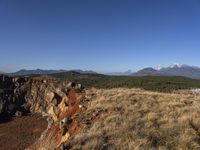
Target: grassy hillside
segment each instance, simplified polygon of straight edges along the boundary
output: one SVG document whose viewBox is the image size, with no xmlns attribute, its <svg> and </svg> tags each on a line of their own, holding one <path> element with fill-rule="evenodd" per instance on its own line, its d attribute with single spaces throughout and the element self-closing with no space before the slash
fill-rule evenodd
<svg viewBox="0 0 200 150">
<path fill-rule="evenodd" d="M 105 88 L 105 89 L 122 87 L 131 88 L 140 88 L 148 90 L 158 91 L 165 92 L 170 92 L 174 90 L 180 89 L 195 88 L 200 88 L 200 80 L 196 80 L 183 77 L 173 77 L 153 76 L 136 77 L 128 76 L 109 76 L 98 74 L 82 74 L 74 72 L 68 72 L 64 73 L 53 74 L 50 76 L 56 77 L 61 79 L 65 79 L 77 82 L 82 84 L 87 88 L 95 87 L 96 88 Z"/>
<path fill-rule="evenodd" d="M 86 110 L 80 117 L 86 125 L 70 142 L 68 146 L 73 150 L 81 149 L 86 150 L 94 149 L 100 150 L 104 149 L 109 150 L 115 149 L 120 150 L 194 150 L 200 150 L 200 117 L 199 119 L 200 96 L 180 94 L 171 94 L 152 92 L 135 89 L 119 88 L 114 89 L 108 89 L 104 90 L 100 89 L 92 89 L 86 90 L 86 96 L 89 102 Z"/>
</svg>

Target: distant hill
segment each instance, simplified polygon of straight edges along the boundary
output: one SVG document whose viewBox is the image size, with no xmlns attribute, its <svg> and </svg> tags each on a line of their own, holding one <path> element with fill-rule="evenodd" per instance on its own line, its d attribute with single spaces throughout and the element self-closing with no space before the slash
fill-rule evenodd
<svg viewBox="0 0 200 150">
<path fill-rule="evenodd" d="M 43 69 L 29 70 L 23 69 L 21 70 L 20 70 L 16 72 L 12 73 L 8 73 L 7 75 L 13 76 L 17 76 L 32 75 L 46 75 L 58 73 L 68 72 L 72 71 L 77 72 L 82 74 L 86 74 L 88 73 L 92 74 L 96 74 L 96 72 L 88 70 L 85 71 L 81 70 L 62 70 L 64 69 L 56 70 L 41 70 Z"/>
<path fill-rule="evenodd" d="M 31 70 L 22 69 L 18 71 L 13 73 L 9 73 L 7 74 L 13 76 L 17 76 L 32 75 L 37 75 L 35 74 L 40 75 L 46 75 L 44 74 L 48 75 L 46 74 L 58 73 L 65 72 L 65 70 L 43 70 L 41 69 Z"/>
<path fill-rule="evenodd" d="M 128 70 L 124 72 L 115 72 L 105 73 L 105 75 L 110 75 L 123 76 L 128 76 L 132 74 L 132 71 L 130 70 Z"/>
<path fill-rule="evenodd" d="M 131 74 L 134 76 L 158 76 L 159 75 L 158 71 L 153 68 L 149 67 L 147 68 L 143 68 L 145 69 L 139 70 L 138 72 Z"/>
<path fill-rule="evenodd" d="M 68 70 L 70 71 L 79 72 L 77 73 L 86 74 L 98 74 L 94 71 L 90 70 L 82 70 L 78 69 L 80 70 Z"/>
<path fill-rule="evenodd" d="M 138 72 L 131 74 L 134 76 L 181 76 L 190 78 L 195 79 L 200 79 L 200 68 L 198 67 L 186 65 L 182 65 L 174 64 L 176 65 L 172 65 L 167 67 L 160 67 L 159 69 L 151 68 L 145 68 L 141 70 L 139 70 Z"/>
</svg>

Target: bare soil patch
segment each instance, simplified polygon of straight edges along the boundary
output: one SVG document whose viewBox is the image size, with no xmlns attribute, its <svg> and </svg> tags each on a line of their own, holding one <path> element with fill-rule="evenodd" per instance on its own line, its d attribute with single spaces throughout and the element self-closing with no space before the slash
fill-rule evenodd
<svg viewBox="0 0 200 150">
<path fill-rule="evenodd" d="M 10 120 L 10 121 L 2 123 L 0 123 L 0 149 L 3 150 L 23 150 L 38 139 L 42 133 L 47 127 L 47 123 L 46 118 L 42 117 L 41 115 L 35 114 L 33 115 L 24 116 L 20 117 L 15 117 Z"/>
</svg>

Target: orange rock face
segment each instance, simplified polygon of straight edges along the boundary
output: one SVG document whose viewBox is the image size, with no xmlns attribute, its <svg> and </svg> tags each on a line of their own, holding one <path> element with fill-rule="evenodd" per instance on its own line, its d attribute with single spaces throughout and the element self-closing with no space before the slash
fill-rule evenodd
<svg viewBox="0 0 200 150">
<path fill-rule="evenodd" d="M 56 149 L 58 148 L 70 138 L 70 136 L 74 134 L 78 128 L 78 122 L 73 118 L 79 111 L 80 98 L 82 97 L 81 93 L 76 92 L 76 89 L 73 87 L 67 87 L 62 85 L 66 85 L 69 83 L 57 83 L 57 81 L 53 80 L 48 80 L 50 81 L 46 82 L 35 81 L 32 83 L 30 92 L 28 92 L 26 96 L 26 100 L 31 106 L 31 112 L 38 112 L 48 116 L 50 123 L 47 130 L 45 131 L 41 137 L 41 138 L 28 148 L 29 150 L 40 149 Z"/>
</svg>

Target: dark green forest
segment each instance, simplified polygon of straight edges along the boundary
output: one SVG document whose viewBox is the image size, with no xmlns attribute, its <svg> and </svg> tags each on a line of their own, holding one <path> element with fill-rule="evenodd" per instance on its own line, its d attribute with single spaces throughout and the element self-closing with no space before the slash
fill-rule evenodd
<svg viewBox="0 0 200 150">
<path fill-rule="evenodd" d="M 74 82 L 81 83 L 85 88 L 89 88 L 93 87 L 98 88 L 106 88 L 104 89 L 113 88 L 125 87 L 128 88 L 141 88 L 147 90 L 163 92 L 171 92 L 175 90 L 181 89 L 200 88 L 200 80 L 197 80 L 184 77 L 174 76 L 144 76 L 140 77 L 130 76 L 110 76 L 99 74 L 82 74 L 75 72 L 67 72 L 63 73 L 51 74 L 51 76 L 64 80 L 69 80 Z"/>
</svg>

